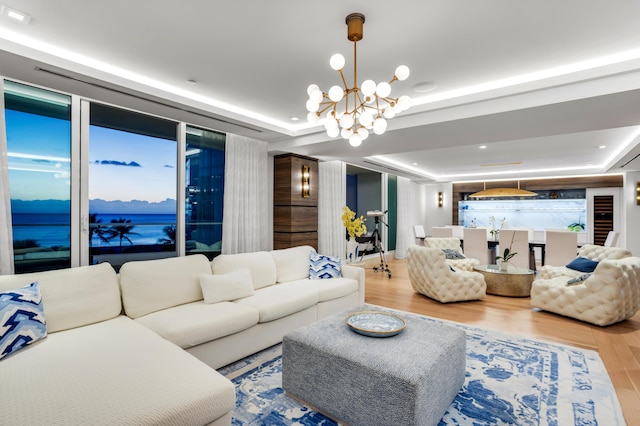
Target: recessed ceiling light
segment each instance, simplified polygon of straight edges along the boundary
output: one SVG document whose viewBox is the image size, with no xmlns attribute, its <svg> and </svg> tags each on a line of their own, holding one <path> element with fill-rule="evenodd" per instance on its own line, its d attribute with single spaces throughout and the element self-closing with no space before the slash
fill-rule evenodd
<svg viewBox="0 0 640 426">
<path fill-rule="evenodd" d="M 415 162 L 411 164 L 414 166 L 418 166 L 420 164 L 416 162 Z"/>
<path fill-rule="evenodd" d="M 189 79 L 185 82 L 187 82 L 187 84 L 192 85 L 196 85 L 197 83 L 197 81 L 193 79 Z"/>
<path fill-rule="evenodd" d="M 601 145 L 597 148 L 602 149 L 606 148 L 606 145 Z"/>
<path fill-rule="evenodd" d="M 425 93 L 433 91 L 437 86 L 436 83 L 432 82 L 421 82 L 413 86 L 413 90 L 416 92 L 421 93 Z"/>
<path fill-rule="evenodd" d="M 0 10 L 0 15 L 9 18 L 13 20 L 24 24 L 28 24 L 32 18 L 29 15 L 14 9 L 10 8 L 6 6 L 2 6 Z"/>
<path fill-rule="evenodd" d="M 294 116 L 293 116 L 289 118 L 292 121 L 299 121 L 300 119 L 300 117 Z"/>
<path fill-rule="evenodd" d="M 483 145 L 479 146 L 479 149 L 485 149 L 488 147 L 486 145 Z"/>
</svg>

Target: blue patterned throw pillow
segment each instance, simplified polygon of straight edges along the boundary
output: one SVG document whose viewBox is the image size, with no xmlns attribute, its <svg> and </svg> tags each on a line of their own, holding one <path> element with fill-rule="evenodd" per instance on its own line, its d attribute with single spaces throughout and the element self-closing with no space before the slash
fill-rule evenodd
<svg viewBox="0 0 640 426">
<path fill-rule="evenodd" d="M 0 293 L 0 359 L 29 345 L 47 336 L 46 322 L 44 316 L 43 305 L 38 283 L 35 282 L 25 287 Z"/>
<path fill-rule="evenodd" d="M 341 277 L 341 261 L 339 258 L 321 255 L 312 251 L 310 255 L 310 279 L 324 279 Z"/>
<path fill-rule="evenodd" d="M 463 259 L 466 257 L 463 255 L 458 251 L 454 249 L 442 249 L 445 255 L 446 259 L 453 259 L 451 260 L 459 259 Z"/>
<path fill-rule="evenodd" d="M 580 284 L 591 276 L 591 273 L 588 273 L 581 275 L 578 277 L 573 278 L 568 280 L 566 285 L 568 286 Z"/>
</svg>

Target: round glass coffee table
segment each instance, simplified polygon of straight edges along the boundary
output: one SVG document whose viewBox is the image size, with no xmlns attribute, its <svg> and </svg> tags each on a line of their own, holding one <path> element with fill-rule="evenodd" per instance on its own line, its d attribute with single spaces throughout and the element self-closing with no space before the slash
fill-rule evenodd
<svg viewBox="0 0 640 426">
<path fill-rule="evenodd" d="M 516 297 L 529 297 L 534 276 L 534 271 L 525 268 L 521 268 L 509 265 L 506 271 L 500 270 L 499 265 L 476 265 L 473 269 L 484 276 L 486 285 L 486 293 L 494 295 Z"/>
</svg>

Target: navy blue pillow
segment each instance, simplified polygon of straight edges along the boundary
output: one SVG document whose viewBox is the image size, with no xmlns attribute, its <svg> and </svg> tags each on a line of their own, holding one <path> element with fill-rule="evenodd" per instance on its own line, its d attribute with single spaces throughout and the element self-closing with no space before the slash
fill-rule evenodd
<svg viewBox="0 0 640 426">
<path fill-rule="evenodd" d="M 567 268 L 582 272 L 589 273 L 593 272 L 597 266 L 599 262 L 591 260 L 587 258 L 582 257 L 578 257 L 566 265 Z"/>
</svg>

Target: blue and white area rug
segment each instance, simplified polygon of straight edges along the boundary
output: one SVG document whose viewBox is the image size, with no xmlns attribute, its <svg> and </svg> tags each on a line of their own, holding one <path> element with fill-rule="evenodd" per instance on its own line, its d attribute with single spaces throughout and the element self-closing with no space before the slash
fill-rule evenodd
<svg viewBox="0 0 640 426">
<path fill-rule="evenodd" d="M 596 352 L 558 345 L 468 326 L 451 322 L 465 331 L 467 336 L 467 367 L 464 385 L 438 425 L 556 425 L 605 426 L 626 425 L 612 384 L 603 364 Z M 281 347 L 278 345 L 219 370 L 236 384 L 237 401 L 232 425 L 337 425 L 338 423 L 286 396 L 281 388 Z M 415 315 L 427 321 L 440 321 L 435 319 Z"/>
</svg>

